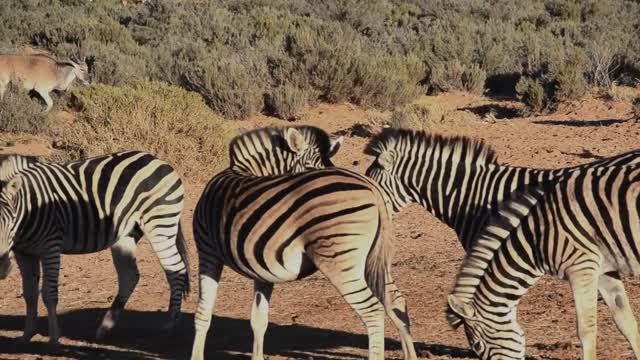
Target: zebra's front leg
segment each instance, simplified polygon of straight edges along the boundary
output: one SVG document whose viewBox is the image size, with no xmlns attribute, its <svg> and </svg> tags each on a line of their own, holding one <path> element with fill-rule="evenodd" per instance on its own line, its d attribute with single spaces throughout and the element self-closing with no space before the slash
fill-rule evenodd
<svg viewBox="0 0 640 360">
<path fill-rule="evenodd" d="M 578 334 L 582 345 L 583 360 L 596 360 L 597 324 L 597 305 L 598 283 L 598 277 L 594 269 L 582 269 L 575 272 L 569 272 L 568 278 L 571 284 L 576 310 Z"/>
<path fill-rule="evenodd" d="M 598 288 L 605 302 L 611 311 L 618 329 L 625 336 L 633 350 L 636 359 L 640 359 L 640 336 L 636 319 L 632 310 L 622 281 L 617 273 L 608 273 L 600 276 L 598 283 Z"/>
<path fill-rule="evenodd" d="M 255 360 L 260 360 L 264 359 L 263 348 L 264 338 L 268 325 L 268 315 L 271 296 L 274 284 L 270 283 L 266 283 L 258 281 L 254 281 L 254 298 L 252 304 L 251 321 L 251 325 L 254 337 L 252 359 Z"/>
<path fill-rule="evenodd" d="M 210 327 L 212 314 L 216 299 L 217 291 L 223 268 L 223 264 L 215 261 L 208 261 L 204 256 L 200 256 L 199 293 L 199 300 L 194 318 L 195 326 L 195 336 L 192 351 L 191 360 L 203 360 L 204 356 L 205 344 L 208 331 Z"/>
<path fill-rule="evenodd" d="M 43 277 L 42 292 L 42 297 L 48 313 L 49 337 L 49 344 L 58 344 L 60 335 L 56 309 L 57 309 L 58 297 L 58 285 L 60 265 L 60 251 L 53 251 L 41 260 L 42 264 Z"/>
<path fill-rule="evenodd" d="M 411 334 L 410 323 L 406 301 L 403 295 L 397 287 L 389 269 L 386 270 L 385 277 L 385 300 L 384 304 L 386 313 L 391 319 L 399 334 L 401 339 L 404 357 L 405 359 L 410 360 L 417 359 L 414 345 Z"/>
<path fill-rule="evenodd" d="M 37 315 L 38 309 L 37 305 L 39 292 L 40 264 L 37 257 L 25 254 L 19 252 L 15 252 L 15 256 L 22 278 L 23 295 L 26 305 L 26 315 L 24 331 L 22 337 L 18 338 L 18 343 L 23 344 L 30 342 L 31 338 L 37 333 Z"/>
<path fill-rule="evenodd" d="M 118 278 L 118 293 L 113 302 L 110 309 L 107 312 L 96 334 L 98 340 L 104 339 L 111 331 L 115 326 L 119 320 L 126 304 L 137 284 L 140 276 L 136 261 L 136 255 L 137 241 L 139 237 L 131 236 L 126 236 L 117 241 L 111 248 L 112 256 L 117 274 Z"/>
</svg>

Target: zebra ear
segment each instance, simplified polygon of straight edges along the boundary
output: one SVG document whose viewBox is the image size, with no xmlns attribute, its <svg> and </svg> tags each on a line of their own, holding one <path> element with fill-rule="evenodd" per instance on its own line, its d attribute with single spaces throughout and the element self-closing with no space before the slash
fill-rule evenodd
<svg viewBox="0 0 640 360">
<path fill-rule="evenodd" d="M 462 318 L 469 319 L 473 318 L 475 313 L 473 308 L 470 303 L 464 302 L 463 300 L 452 294 L 448 296 L 448 304 L 450 309 L 456 314 Z"/>
<path fill-rule="evenodd" d="M 328 153 L 329 158 L 333 157 L 339 150 L 344 140 L 343 136 L 341 136 L 336 139 L 332 139 L 330 140 L 330 144 L 329 155 Z"/>
<path fill-rule="evenodd" d="M 377 159 L 378 163 L 382 166 L 385 171 L 391 171 L 393 168 L 394 161 L 394 157 L 392 153 L 388 151 L 381 152 Z"/>
<path fill-rule="evenodd" d="M 286 131 L 285 138 L 288 145 L 290 149 L 294 152 L 299 154 L 303 152 L 307 149 L 309 145 L 304 137 L 297 129 L 293 128 L 288 128 Z"/>
<path fill-rule="evenodd" d="M 13 198 L 17 193 L 20 189 L 22 187 L 23 181 L 21 176 L 14 176 L 7 184 L 3 190 L 5 193 L 9 198 Z"/>
</svg>

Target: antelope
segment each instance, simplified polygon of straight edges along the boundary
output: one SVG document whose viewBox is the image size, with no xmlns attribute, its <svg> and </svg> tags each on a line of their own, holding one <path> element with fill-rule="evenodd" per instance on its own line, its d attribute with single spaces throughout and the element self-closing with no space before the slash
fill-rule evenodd
<svg viewBox="0 0 640 360">
<path fill-rule="evenodd" d="M 51 109 L 53 102 L 49 94 L 53 90 L 66 90 L 76 78 L 84 85 L 90 84 L 89 68 L 86 62 L 86 58 L 80 61 L 67 60 L 65 61 L 60 61 L 44 53 L 36 52 L 28 55 L 0 54 L 0 99 L 1 101 L 9 83 L 13 81 L 17 81 L 21 83 L 24 90 L 28 91 L 35 90 L 46 103 L 45 113 Z"/>
</svg>

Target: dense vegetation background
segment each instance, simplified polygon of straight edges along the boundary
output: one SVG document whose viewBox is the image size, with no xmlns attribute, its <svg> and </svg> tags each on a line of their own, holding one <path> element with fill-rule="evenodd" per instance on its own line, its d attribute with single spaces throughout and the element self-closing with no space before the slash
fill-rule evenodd
<svg viewBox="0 0 640 360">
<path fill-rule="evenodd" d="M 515 97 L 522 100 L 532 112 L 553 110 L 560 102 L 578 99 L 593 87 L 606 91 L 616 84 L 636 86 L 640 72 L 640 2 L 620 0 L 548 0 L 544 1 L 494 0 L 286 0 L 138 1 L 109 0 L 88 2 L 83 0 L 12 0 L 0 2 L 0 47 L 9 50 L 25 45 L 46 49 L 61 57 L 69 56 L 80 43 L 86 54 L 96 57 L 92 69 L 94 82 L 104 84 L 103 91 L 83 90 L 93 97 L 113 97 L 118 91 L 109 87 L 136 86 L 154 96 L 154 87 L 167 83 L 198 94 L 207 106 L 226 119 L 240 119 L 261 112 L 293 120 L 304 107 L 320 102 L 350 102 L 383 110 L 393 109 L 410 102 L 421 94 L 457 90 Z"/>
</svg>

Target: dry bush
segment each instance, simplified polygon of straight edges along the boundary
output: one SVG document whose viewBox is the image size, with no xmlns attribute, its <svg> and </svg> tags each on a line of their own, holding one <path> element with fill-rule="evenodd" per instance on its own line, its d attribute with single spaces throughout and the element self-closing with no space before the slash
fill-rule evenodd
<svg viewBox="0 0 640 360">
<path fill-rule="evenodd" d="M 436 64 L 431 71 L 430 85 L 438 92 L 447 92 L 456 90 L 479 94 L 483 92 L 486 79 L 486 72 L 476 64 L 467 66 L 457 60 Z"/>
<path fill-rule="evenodd" d="M 637 96 L 632 102 L 632 108 L 633 118 L 634 118 L 636 122 L 640 122 L 640 96 Z"/>
<path fill-rule="evenodd" d="M 530 112 L 537 113 L 542 111 L 546 108 L 548 99 L 545 89 L 539 80 L 523 77 L 518 82 L 516 86 L 516 91 L 521 102 L 522 101 Z"/>
<path fill-rule="evenodd" d="M 62 127 L 59 134 L 65 148 L 69 150 L 69 157 L 74 158 L 84 157 L 124 150 L 135 149 L 145 150 L 172 164 L 184 175 L 192 179 L 207 180 L 215 170 L 227 165 L 227 146 L 232 133 L 220 118 L 209 109 L 198 95 L 165 83 L 141 81 L 134 84 L 117 87 L 99 85 L 83 88 L 75 92 L 76 106 L 79 111 L 77 121 Z"/>
<path fill-rule="evenodd" d="M 43 111 L 43 106 L 36 100 L 30 98 L 27 92 L 23 91 L 20 87 L 10 83 L 6 91 L 2 100 L 0 100 L 0 131 L 5 132 L 22 132 L 34 134 L 40 134 L 45 133 L 48 129 L 48 121 L 47 116 Z"/>
<path fill-rule="evenodd" d="M 301 89 L 296 86 L 285 84 L 274 89 L 267 99 L 267 107 L 269 108 L 269 112 L 278 117 L 285 120 L 297 120 L 301 111 L 307 104 L 307 95 L 304 90 Z"/>
<path fill-rule="evenodd" d="M 614 81 L 610 85 L 609 87 L 601 89 L 601 95 L 607 100 L 623 102 L 632 101 L 636 95 L 636 89 L 626 86 L 622 86 L 618 85 L 618 83 Z"/>
<path fill-rule="evenodd" d="M 388 122 L 391 127 L 398 128 L 421 129 L 426 129 L 447 124 L 451 120 L 450 113 L 438 104 L 411 104 L 393 112 L 389 118 Z"/>
<path fill-rule="evenodd" d="M 560 103 L 578 100 L 586 94 L 587 90 L 587 86 L 582 69 L 583 69 L 581 60 L 577 57 L 568 60 L 570 61 L 552 64 L 549 73 L 547 77 L 550 83 L 554 86 L 553 99 L 555 103 Z"/>
</svg>

